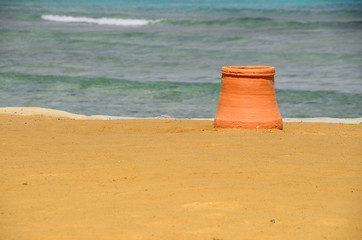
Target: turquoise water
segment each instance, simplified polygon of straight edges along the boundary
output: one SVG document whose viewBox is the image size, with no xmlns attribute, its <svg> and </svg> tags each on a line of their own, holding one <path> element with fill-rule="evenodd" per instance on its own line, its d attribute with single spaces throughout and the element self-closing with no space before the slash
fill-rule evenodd
<svg viewBox="0 0 362 240">
<path fill-rule="evenodd" d="M 278 104 L 283 117 L 362 117 L 362 4 L 358 1 L 219 1 L 213 0 L 163 1 L 72 1 L 68 0 L 58 1 L 43 0 L 31 1 L 0 1 L 0 106 L 35 106 L 59 109 L 87 115 L 103 114 L 119 116 L 152 117 L 164 114 L 182 118 L 195 117 L 213 117 L 216 111 L 220 85 L 221 67 L 231 65 L 267 65 L 276 67 L 276 84 Z"/>
</svg>

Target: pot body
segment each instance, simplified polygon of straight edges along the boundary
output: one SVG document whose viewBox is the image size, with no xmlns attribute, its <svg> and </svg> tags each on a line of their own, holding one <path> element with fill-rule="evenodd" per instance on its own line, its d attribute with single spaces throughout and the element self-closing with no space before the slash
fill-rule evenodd
<svg viewBox="0 0 362 240">
<path fill-rule="evenodd" d="M 247 128 L 282 129 L 283 125 L 281 115 L 278 108 L 277 103 L 274 86 L 274 80 L 275 68 L 266 66 L 231 66 L 227 67 L 223 67 L 222 72 L 221 87 L 217 111 L 214 121 L 214 127 L 221 128 Z"/>
</svg>

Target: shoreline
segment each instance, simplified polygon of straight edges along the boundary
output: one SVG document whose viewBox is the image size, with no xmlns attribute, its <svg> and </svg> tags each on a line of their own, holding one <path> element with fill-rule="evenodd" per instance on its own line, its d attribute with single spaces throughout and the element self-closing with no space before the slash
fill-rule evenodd
<svg viewBox="0 0 362 240">
<path fill-rule="evenodd" d="M 143 118 L 131 117 L 113 116 L 105 115 L 90 115 L 90 116 L 72 113 L 60 110 L 44 108 L 36 107 L 0 107 L 0 114 L 6 114 L 21 115 L 30 116 L 34 115 L 39 116 L 45 116 L 60 117 L 72 119 L 77 120 L 108 120 L 131 119 L 178 119 L 167 115 L 162 115 L 154 117 L 147 117 Z M 283 122 L 299 122 L 322 123 L 328 123 L 351 124 L 362 124 L 362 117 L 358 118 L 341 118 L 319 117 L 313 118 L 283 118 Z M 204 120 L 213 121 L 213 118 L 188 118 L 184 120 Z"/>
</svg>

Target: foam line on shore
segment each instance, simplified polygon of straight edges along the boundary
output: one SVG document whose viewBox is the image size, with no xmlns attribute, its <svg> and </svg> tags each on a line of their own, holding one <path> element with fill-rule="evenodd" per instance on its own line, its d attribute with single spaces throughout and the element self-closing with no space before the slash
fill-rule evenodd
<svg viewBox="0 0 362 240">
<path fill-rule="evenodd" d="M 143 118 L 131 117 L 111 116 L 105 115 L 93 115 L 89 116 L 77 114 L 70 113 L 65 111 L 36 107 L 4 107 L 0 109 L 0 114 L 26 115 L 31 115 L 46 116 L 67 118 L 77 120 L 107 120 L 130 119 L 176 119 L 172 117 L 167 115 L 162 115 L 155 117 L 147 117 Z M 329 123 L 352 124 L 362 124 L 362 118 L 341 118 L 319 117 L 314 118 L 283 118 L 283 122 L 302 122 L 325 123 Z M 213 121 L 213 118 L 190 118 L 187 120 L 206 120 Z"/>
<path fill-rule="evenodd" d="M 283 118 L 283 122 L 302 122 L 321 123 L 333 123 L 352 124 L 361 124 L 362 122 L 362 118 L 337 118 L 321 117 L 318 117 L 314 118 Z"/>
</svg>

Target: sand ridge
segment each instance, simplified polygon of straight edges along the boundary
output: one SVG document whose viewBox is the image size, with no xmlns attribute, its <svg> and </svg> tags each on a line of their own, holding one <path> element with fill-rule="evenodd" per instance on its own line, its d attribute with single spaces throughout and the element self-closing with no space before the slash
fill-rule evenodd
<svg viewBox="0 0 362 240">
<path fill-rule="evenodd" d="M 70 113 L 65 111 L 36 107 L 2 107 L 4 108 L 0 108 L 0 114 L 24 115 L 35 116 L 47 116 L 60 117 L 78 120 L 90 120 L 95 118 L 91 118 L 93 117 L 83 115 Z"/>
</svg>

